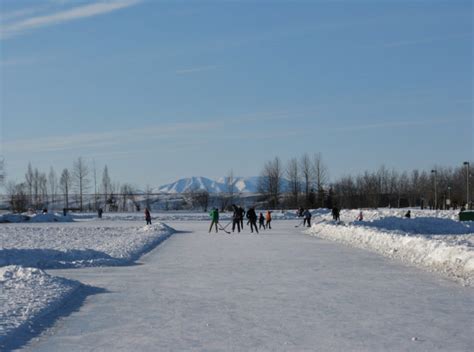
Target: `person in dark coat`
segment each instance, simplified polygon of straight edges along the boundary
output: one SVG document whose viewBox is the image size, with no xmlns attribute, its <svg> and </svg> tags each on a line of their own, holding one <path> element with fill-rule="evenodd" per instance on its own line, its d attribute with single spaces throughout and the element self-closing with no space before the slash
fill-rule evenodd
<svg viewBox="0 0 474 352">
<path fill-rule="evenodd" d="M 303 212 L 304 219 L 303 220 L 303 225 L 304 227 L 306 223 L 307 225 L 307 227 L 311 227 L 311 219 L 312 215 L 308 208 Z"/>
<path fill-rule="evenodd" d="M 303 217 L 304 215 L 303 216 L 304 212 L 304 207 L 303 209 L 302 207 L 298 209 L 298 217 Z"/>
<path fill-rule="evenodd" d="M 148 208 L 145 208 L 145 217 L 146 223 L 147 225 L 151 225 L 152 224 L 151 220 L 151 216 L 150 212 Z"/>
<path fill-rule="evenodd" d="M 259 224 L 259 228 L 260 230 L 263 226 L 264 231 L 266 229 L 265 224 L 265 218 L 263 214 L 264 213 L 259 213 L 259 218 L 258 216 Z"/>
<path fill-rule="evenodd" d="M 405 218 L 411 218 L 411 212 L 409 209 L 405 215 Z"/>
<path fill-rule="evenodd" d="M 335 206 L 332 210 L 332 214 L 334 222 L 335 221 L 340 221 L 340 212 L 338 208 L 336 207 Z"/>
<path fill-rule="evenodd" d="M 253 233 L 253 229 L 254 227 L 257 234 L 258 232 L 258 230 L 256 222 L 257 222 L 257 216 L 255 211 L 253 207 L 247 211 L 247 219 L 249 220 L 251 231 L 251 233 Z"/>
<path fill-rule="evenodd" d="M 237 230 L 239 234 L 240 232 L 241 216 L 240 217 L 241 212 L 240 212 L 238 207 L 234 204 L 232 206 L 233 210 L 233 214 L 232 219 L 233 223 L 232 224 L 232 232 L 236 231 L 235 230 L 236 225 L 237 226 Z"/>
<path fill-rule="evenodd" d="M 245 211 L 240 205 L 238 208 L 239 212 L 240 220 L 240 224 L 242 231 L 244 226 L 244 221 Z"/>
</svg>

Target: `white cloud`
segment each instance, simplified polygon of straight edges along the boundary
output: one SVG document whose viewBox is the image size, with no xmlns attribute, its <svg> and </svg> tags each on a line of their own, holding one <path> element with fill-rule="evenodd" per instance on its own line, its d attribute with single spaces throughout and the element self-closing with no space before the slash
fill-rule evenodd
<svg viewBox="0 0 474 352">
<path fill-rule="evenodd" d="M 65 10 L 45 15 L 31 17 L 3 24 L 0 30 L 0 38 L 7 38 L 32 30 L 43 27 L 54 25 L 80 19 L 103 14 L 138 4 L 142 0 L 117 0 L 119 1 L 110 2 L 102 1 L 90 4 L 79 6 Z"/>
<path fill-rule="evenodd" d="M 199 122 L 191 123 L 180 123 L 156 125 L 145 128 L 141 128 L 125 130 L 118 130 L 106 132 L 89 133 L 85 133 L 63 136 L 44 137 L 11 141 L 4 141 L 3 146 L 4 150 L 9 153 L 20 152 L 47 152 L 82 149 L 90 149 L 109 146 L 129 144 L 144 140 L 151 140 L 172 138 L 190 132 L 194 134 L 200 131 L 210 130 L 215 128 L 215 124 L 207 122 Z"/>
</svg>

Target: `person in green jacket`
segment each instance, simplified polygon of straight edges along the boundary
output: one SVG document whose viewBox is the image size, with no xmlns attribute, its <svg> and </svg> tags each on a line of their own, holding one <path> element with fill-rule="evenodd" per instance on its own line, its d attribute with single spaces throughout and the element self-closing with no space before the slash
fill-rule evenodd
<svg viewBox="0 0 474 352">
<path fill-rule="evenodd" d="M 217 234 L 218 232 L 219 214 L 219 212 L 217 208 L 213 208 L 210 213 L 211 220 L 211 224 L 209 229 L 209 233 L 211 232 L 213 225 L 215 226 L 215 230 Z"/>
</svg>

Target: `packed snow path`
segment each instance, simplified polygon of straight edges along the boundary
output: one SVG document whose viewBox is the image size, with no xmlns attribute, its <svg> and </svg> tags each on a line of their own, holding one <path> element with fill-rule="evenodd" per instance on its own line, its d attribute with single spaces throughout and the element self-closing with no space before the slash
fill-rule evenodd
<svg viewBox="0 0 474 352">
<path fill-rule="evenodd" d="M 247 227 L 242 235 L 207 235 L 207 222 L 176 222 L 169 225 L 184 232 L 176 234 L 143 258 L 138 265 L 126 267 L 111 267 L 59 270 L 49 270 L 50 274 L 65 276 L 106 290 L 107 292 L 89 296 L 79 310 L 58 320 L 53 328 L 24 346 L 25 350 L 43 351 L 313 351 L 472 351 L 474 347 L 473 327 L 474 305 L 474 291 L 421 270 L 403 265 L 372 253 L 301 234 L 292 220 L 274 223 L 274 230 L 251 236 Z"/>
</svg>

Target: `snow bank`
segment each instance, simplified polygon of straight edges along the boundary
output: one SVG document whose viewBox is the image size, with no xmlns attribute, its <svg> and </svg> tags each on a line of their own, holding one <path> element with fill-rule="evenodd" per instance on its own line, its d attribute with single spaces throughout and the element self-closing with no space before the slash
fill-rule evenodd
<svg viewBox="0 0 474 352">
<path fill-rule="evenodd" d="M 440 211 L 426 209 L 420 210 L 422 209 L 404 208 L 400 209 L 396 208 L 381 208 L 377 209 L 362 209 L 342 210 L 340 213 L 341 220 L 345 222 L 351 222 L 357 219 L 360 211 L 362 210 L 365 221 L 371 221 L 389 217 L 394 217 L 403 218 L 407 211 L 411 210 L 411 218 L 425 217 L 432 218 L 436 218 L 458 220 L 459 210 L 438 210 Z M 326 215 L 324 219 L 328 220 L 332 219 L 331 211 L 327 209 L 319 209 L 312 212 L 315 215 L 323 215 L 322 212 L 326 211 Z"/>
<path fill-rule="evenodd" d="M 353 225 L 367 227 L 372 227 L 392 231 L 396 231 L 413 234 L 469 234 L 474 233 L 474 227 L 471 228 L 471 223 L 469 222 L 463 223 L 449 219 L 422 217 L 410 219 L 406 218 L 388 217 L 368 222 L 366 221 L 354 222 Z"/>
<path fill-rule="evenodd" d="M 338 224 L 324 216 L 315 219 L 313 226 L 308 230 L 309 234 L 361 248 L 368 249 L 389 257 L 398 259 L 404 262 L 418 265 L 432 271 L 440 273 L 467 286 L 474 286 L 474 227 L 469 223 L 462 223 L 451 220 L 449 216 L 438 218 L 423 217 L 411 219 L 391 217 L 383 218 L 383 211 L 373 218 L 377 220 L 345 223 Z M 352 218 L 352 214 L 345 212 L 345 218 Z"/>
<path fill-rule="evenodd" d="M 80 285 L 79 282 L 51 276 L 39 269 L 29 268 L 24 268 L 17 266 L 0 267 L 0 351 L 4 348 L 6 343 L 10 340 L 14 339 L 17 334 L 26 329 L 37 319 L 52 311 L 63 304 Z"/>
<path fill-rule="evenodd" d="M 54 268 L 128 264 L 169 237 L 175 231 L 166 225 L 159 223 L 149 226 L 138 226 L 132 223 L 108 222 L 97 222 L 87 222 L 63 224 L 22 224 L 2 225 L 0 233 L 0 266 L 9 265 L 19 265 L 43 268 Z"/>
<path fill-rule="evenodd" d="M 13 223 L 32 222 L 36 223 L 45 222 L 70 222 L 74 221 L 72 216 L 68 215 L 64 216 L 61 214 L 56 214 L 49 213 L 45 214 L 36 214 L 32 215 L 18 214 L 6 214 L 0 215 L 0 223 Z"/>
</svg>

